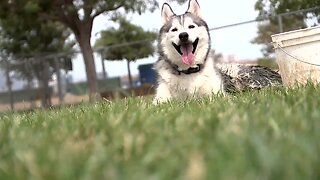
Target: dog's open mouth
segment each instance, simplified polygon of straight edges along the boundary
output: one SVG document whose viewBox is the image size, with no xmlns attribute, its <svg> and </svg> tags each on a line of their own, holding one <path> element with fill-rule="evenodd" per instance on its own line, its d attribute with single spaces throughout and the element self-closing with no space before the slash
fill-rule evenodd
<svg viewBox="0 0 320 180">
<path fill-rule="evenodd" d="M 191 42 L 186 43 L 182 43 L 179 45 L 172 43 L 172 44 L 177 51 L 181 56 L 182 58 L 182 62 L 187 65 L 192 65 L 194 57 L 194 54 L 197 48 L 198 42 L 199 42 L 199 38 L 197 38 L 193 43 Z"/>
</svg>

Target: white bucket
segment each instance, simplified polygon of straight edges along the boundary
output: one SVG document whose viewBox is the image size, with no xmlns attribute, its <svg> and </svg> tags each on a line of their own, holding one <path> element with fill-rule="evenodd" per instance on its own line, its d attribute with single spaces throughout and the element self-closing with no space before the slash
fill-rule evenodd
<svg viewBox="0 0 320 180">
<path fill-rule="evenodd" d="M 292 87 L 296 85 L 304 85 L 309 81 L 316 84 L 320 82 L 320 26 L 298 30 L 283 33 L 274 35 L 271 36 L 275 50 L 276 54 L 276 58 L 279 68 L 284 86 L 288 87 Z"/>
</svg>

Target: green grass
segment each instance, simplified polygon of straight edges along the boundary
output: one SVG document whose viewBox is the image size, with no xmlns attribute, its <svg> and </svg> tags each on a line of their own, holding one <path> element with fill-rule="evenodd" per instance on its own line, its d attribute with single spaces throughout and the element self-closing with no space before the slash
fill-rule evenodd
<svg viewBox="0 0 320 180">
<path fill-rule="evenodd" d="M 114 102 L 103 102 L 43 111 L 38 111 L 22 114 L 9 114 L 1 116 L 0 125 L 0 180 L 13 179 L 68 179 L 135 179 L 139 180 L 152 179 L 275 179 L 320 179 L 320 88 L 310 86 L 293 90 L 265 90 L 257 92 L 243 93 L 230 97 L 215 97 L 213 103 L 206 99 L 183 102 L 174 102 L 157 106 L 153 106 L 150 99 L 131 99 Z"/>
</svg>

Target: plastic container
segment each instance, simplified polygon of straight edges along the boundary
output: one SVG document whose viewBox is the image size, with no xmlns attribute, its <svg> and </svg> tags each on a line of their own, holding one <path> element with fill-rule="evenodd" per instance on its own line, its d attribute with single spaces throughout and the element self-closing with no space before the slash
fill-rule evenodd
<svg viewBox="0 0 320 180">
<path fill-rule="evenodd" d="M 316 84 L 320 82 L 320 26 L 315 27 L 298 30 L 283 33 L 274 35 L 271 36 L 275 50 L 276 54 L 276 59 L 281 75 L 284 86 L 288 87 L 292 87 L 298 85 L 305 85 L 308 81 Z"/>
</svg>

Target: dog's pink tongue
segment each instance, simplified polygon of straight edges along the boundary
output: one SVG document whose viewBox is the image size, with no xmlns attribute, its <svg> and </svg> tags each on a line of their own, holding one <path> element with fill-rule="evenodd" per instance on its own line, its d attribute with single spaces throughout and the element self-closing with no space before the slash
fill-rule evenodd
<svg viewBox="0 0 320 180">
<path fill-rule="evenodd" d="M 193 48 L 192 44 L 187 44 L 189 45 L 185 45 L 181 46 L 182 58 L 182 62 L 187 65 L 192 65 L 194 57 L 193 53 L 192 52 Z"/>
</svg>

